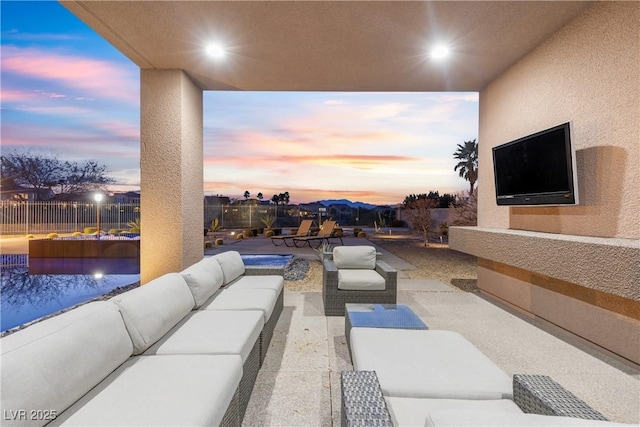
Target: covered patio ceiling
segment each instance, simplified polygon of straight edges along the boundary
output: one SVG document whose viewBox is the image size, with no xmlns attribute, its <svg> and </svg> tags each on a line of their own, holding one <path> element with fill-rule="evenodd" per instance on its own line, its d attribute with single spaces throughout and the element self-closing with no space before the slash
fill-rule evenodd
<svg viewBox="0 0 640 427">
<path fill-rule="evenodd" d="M 183 69 L 203 90 L 284 91 L 478 91 L 575 17 L 595 2 L 589 1 L 249 1 L 110 1 L 61 1 L 61 3 L 143 69 Z M 450 46 L 451 54 L 447 60 L 437 61 L 430 58 L 428 50 L 439 42 Z M 228 51 L 224 59 L 211 58 L 204 50 L 212 43 L 220 43 Z"/>
</svg>

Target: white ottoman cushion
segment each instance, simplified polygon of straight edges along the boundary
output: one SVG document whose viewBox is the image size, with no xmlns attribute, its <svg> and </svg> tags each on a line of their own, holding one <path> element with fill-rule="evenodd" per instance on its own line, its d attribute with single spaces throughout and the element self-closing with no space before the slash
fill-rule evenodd
<svg viewBox="0 0 640 427">
<path fill-rule="evenodd" d="M 338 289 L 345 290 L 385 290 L 385 279 L 374 270 L 354 269 L 343 269 L 338 271 Z"/>
<path fill-rule="evenodd" d="M 396 397 L 459 399 L 471 400 L 512 398 L 512 380 L 496 365 L 460 334 L 451 331 L 361 328 L 352 328 L 350 339 L 354 370 L 376 371 L 384 396 Z"/>
<path fill-rule="evenodd" d="M 628 427 L 631 425 L 595 420 L 589 420 L 577 418 L 558 416 L 550 416 L 534 414 L 516 413 L 497 411 L 458 411 L 434 411 L 430 416 L 425 419 L 425 426 L 479 426 L 524 427 L 536 427 L 551 426 L 555 427 L 566 426 L 623 426 Z"/>
<path fill-rule="evenodd" d="M 199 307 L 205 302 L 222 286 L 224 279 L 223 273 L 219 263 L 215 259 L 209 258 L 204 258 L 181 272 L 192 294 L 195 301 L 195 308 Z"/>
<path fill-rule="evenodd" d="M 283 291 L 284 283 L 284 276 L 268 275 L 263 276 L 259 275 L 253 276 L 244 276 L 239 278 L 229 285 L 224 288 L 229 289 L 270 289 L 274 291 L 278 294 Z"/>
<path fill-rule="evenodd" d="M 426 418 L 435 411 L 444 410 L 458 411 L 462 412 L 469 411 L 491 411 L 496 412 L 522 414 L 522 410 L 516 405 L 514 401 L 508 399 L 490 400 L 469 400 L 447 399 L 426 399 L 389 397 L 384 397 L 394 424 L 398 426 L 424 426 Z"/>
<path fill-rule="evenodd" d="M 50 425 L 101 426 L 172 426 L 219 425 L 238 387 L 242 374 L 242 363 L 239 355 L 166 355 L 164 356 L 138 356 L 130 359 L 64 413 Z"/>
<path fill-rule="evenodd" d="M 238 251 L 227 251 L 214 256 L 213 258 L 218 261 L 222 269 L 224 277 L 224 283 L 225 285 L 230 283 L 245 273 L 245 268 L 244 263 Z"/>
<path fill-rule="evenodd" d="M 126 326 L 134 346 L 134 354 L 140 354 L 164 335 L 188 314 L 194 307 L 194 299 L 188 286 L 180 273 L 168 273 L 140 287 L 116 296 L 110 300 L 119 307 Z"/>
<path fill-rule="evenodd" d="M 44 321 L 2 338 L 1 405 L 4 416 L 2 425 L 21 425 L 26 422 L 6 416 L 9 411 L 24 411 L 28 418 L 33 411 L 55 411 L 59 414 L 79 399 L 130 357 L 133 349 L 132 344 L 117 307 L 107 302 L 94 302 L 82 306 Z M 48 421 L 29 418 L 29 425 L 45 425 Z"/>
<path fill-rule="evenodd" d="M 376 262 L 376 249 L 372 246 L 340 246 L 333 249 L 333 261 L 339 269 L 374 269 Z"/>
<path fill-rule="evenodd" d="M 275 307 L 277 296 L 275 291 L 268 289 L 223 289 L 219 291 L 206 303 L 199 310 L 249 310 L 253 311 L 258 310 L 263 311 L 264 315 L 264 324 L 268 322 Z"/>
<path fill-rule="evenodd" d="M 235 354 L 240 355 L 244 364 L 261 332 L 264 324 L 264 316 L 263 311 L 233 311 L 199 310 L 190 314 L 145 352 L 144 355 L 187 354 Z"/>
</svg>

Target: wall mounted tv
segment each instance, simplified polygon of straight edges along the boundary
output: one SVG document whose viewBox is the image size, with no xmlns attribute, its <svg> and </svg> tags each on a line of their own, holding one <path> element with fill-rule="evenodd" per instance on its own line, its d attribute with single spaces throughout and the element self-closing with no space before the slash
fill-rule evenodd
<svg viewBox="0 0 640 427">
<path fill-rule="evenodd" d="M 496 194 L 497 205 L 575 205 L 579 204 L 576 171 L 575 152 L 572 147 L 569 123 L 565 123 L 507 143 L 493 148 L 493 158 Z"/>
</svg>

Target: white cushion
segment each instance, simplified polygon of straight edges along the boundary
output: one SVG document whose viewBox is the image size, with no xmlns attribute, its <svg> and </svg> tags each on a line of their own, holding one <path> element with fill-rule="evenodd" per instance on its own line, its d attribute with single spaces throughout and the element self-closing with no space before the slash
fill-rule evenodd
<svg viewBox="0 0 640 427">
<path fill-rule="evenodd" d="M 269 289 L 273 290 L 278 294 L 283 291 L 284 284 L 284 280 L 283 276 L 271 275 L 257 275 L 253 276 L 242 276 L 225 288 L 228 289 Z"/>
<path fill-rule="evenodd" d="M 143 355 L 188 354 L 236 354 L 241 356 L 243 364 L 246 360 L 262 330 L 264 323 L 264 316 L 262 311 L 231 311 L 201 310 L 191 313 L 163 337 L 147 350 Z"/>
<path fill-rule="evenodd" d="M 32 410 L 53 411 L 62 412 L 95 386 L 131 356 L 133 347 L 117 307 L 107 302 L 94 302 L 82 306 L 36 324 L 2 338 L 1 375 L 1 401 L 2 413 L 23 410 L 28 418 Z M 5 416 L 1 425 L 17 425 L 21 423 Z M 49 421 L 29 418 L 30 425 L 44 425 Z"/>
<path fill-rule="evenodd" d="M 232 282 L 237 278 L 244 274 L 245 270 L 244 263 L 238 251 L 227 251 L 214 256 L 213 258 L 218 261 L 222 269 L 224 277 L 224 285 L 228 284 Z"/>
<path fill-rule="evenodd" d="M 444 410 L 458 411 L 462 412 L 469 411 L 489 411 L 505 413 L 519 414 L 523 413 L 514 401 L 508 399 L 486 400 L 433 399 L 401 398 L 397 397 L 384 397 L 394 425 L 399 426 L 421 426 L 425 425 L 425 420 L 429 415 L 435 411 Z"/>
<path fill-rule="evenodd" d="M 223 273 L 219 263 L 214 258 L 204 258 L 181 272 L 192 294 L 195 301 L 195 308 L 199 307 L 205 302 L 222 286 L 224 279 Z"/>
<path fill-rule="evenodd" d="M 232 355 L 166 355 L 164 356 L 138 356 L 130 359 L 64 413 L 50 425 L 101 426 L 188 426 L 219 425 L 239 384 L 242 374 L 242 364 L 240 356 Z"/>
<path fill-rule="evenodd" d="M 268 322 L 275 307 L 277 296 L 275 291 L 268 289 L 223 289 L 219 291 L 206 303 L 199 310 L 259 310 L 264 312 L 264 323 Z"/>
<path fill-rule="evenodd" d="M 333 249 L 333 260 L 338 269 L 374 269 L 376 262 L 376 249 L 372 246 L 340 246 Z"/>
<path fill-rule="evenodd" d="M 376 371 L 384 396 L 396 397 L 433 398 L 452 399 L 466 399 L 470 400 L 512 398 L 512 380 L 496 365 L 460 334 L 451 331 L 372 328 L 352 328 L 350 338 L 354 370 Z"/>
<path fill-rule="evenodd" d="M 623 424 L 606 421 L 590 420 L 569 417 L 557 416 L 550 416 L 534 414 L 516 413 L 497 411 L 479 411 L 475 410 L 467 411 L 461 411 L 443 410 L 433 412 L 425 420 L 425 426 L 491 426 L 514 427 L 533 427 L 552 426 L 556 427 L 565 426 L 622 426 L 629 427 L 629 424 Z"/>
<path fill-rule="evenodd" d="M 385 279 L 374 270 L 368 269 L 340 269 L 338 272 L 338 289 L 345 290 L 385 290 Z"/>
<path fill-rule="evenodd" d="M 187 315 L 194 307 L 194 299 L 188 286 L 180 273 L 168 273 L 140 287 L 116 296 L 110 300 L 119 307 L 126 326 L 134 346 L 134 354 L 140 354 L 164 335 Z"/>
</svg>

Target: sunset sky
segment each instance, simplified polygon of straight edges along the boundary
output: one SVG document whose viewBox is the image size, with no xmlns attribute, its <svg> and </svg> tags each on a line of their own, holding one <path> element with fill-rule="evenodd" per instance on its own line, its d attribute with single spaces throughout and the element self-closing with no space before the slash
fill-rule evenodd
<svg viewBox="0 0 640 427">
<path fill-rule="evenodd" d="M 249 92 L 204 92 L 204 193 L 240 197 L 247 190 L 254 196 L 261 191 L 268 200 L 274 194 L 289 191 L 292 203 L 339 198 L 378 204 L 400 203 L 407 194 L 437 190 L 441 193 L 464 191 L 469 185 L 452 170 L 456 163 L 452 156 L 457 144 L 477 138 L 478 120 L 478 93 Z M 118 181 L 113 190 L 139 190 L 139 68 L 57 2 L 2 2 L 1 65 L 2 76 L 1 115 L 2 150 L 25 149 L 66 160 L 94 160 L 108 167 L 108 175 Z"/>
</svg>

